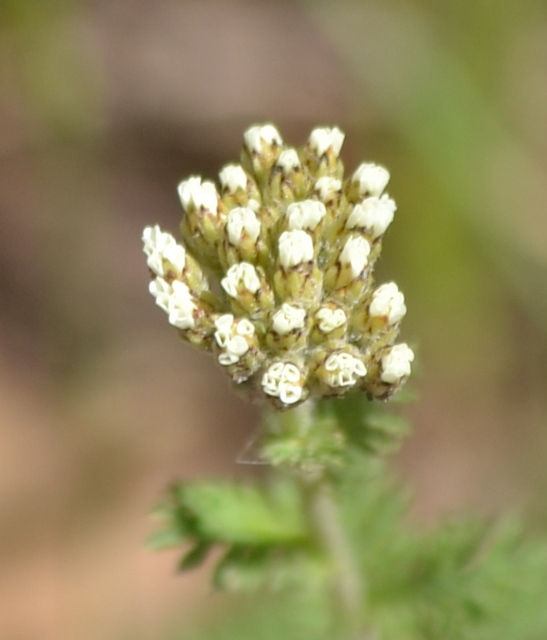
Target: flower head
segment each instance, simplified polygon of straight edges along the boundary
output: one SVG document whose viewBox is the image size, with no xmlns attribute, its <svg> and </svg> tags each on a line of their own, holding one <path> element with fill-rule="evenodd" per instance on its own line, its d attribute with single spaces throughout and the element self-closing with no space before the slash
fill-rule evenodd
<svg viewBox="0 0 547 640">
<path fill-rule="evenodd" d="M 345 180 L 340 154 L 345 136 L 337 126 L 314 129 L 302 149 L 286 146 L 274 124 L 254 125 L 245 132 L 240 164 L 228 164 L 219 172 L 219 186 L 196 175 L 181 182 L 178 189 L 183 210 L 182 243 L 156 225 L 143 230 L 143 248 L 151 275 L 150 292 L 182 338 L 212 353 L 229 377 L 255 397 L 271 402 L 278 409 L 290 408 L 312 396 L 339 395 L 356 386 L 372 397 L 387 398 L 404 383 L 409 374 L 414 354 L 406 344 L 394 344 L 406 309 L 403 295 L 394 282 L 374 287 L 373 272 L 384 235 L 394 217 L 397 205 L 384 191 L 390 178 L 387 170 L 377 164 L 363 163 Z"/>
</svg>

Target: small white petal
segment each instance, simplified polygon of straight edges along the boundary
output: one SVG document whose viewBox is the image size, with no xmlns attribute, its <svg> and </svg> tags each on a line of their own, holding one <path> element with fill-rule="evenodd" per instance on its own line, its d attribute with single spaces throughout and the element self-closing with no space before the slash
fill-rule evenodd
<svg viewBox="0 0 547 640">
<path fill-rule="evenodd" d="M 288 226 L 289 230 L 314 230 L 326 214 L 326 209 L 324 204 L 318 200 L 309 200 L 292 203 L 287 208 L 286 214 L 288 219 Z"/>
<path fill-rule="evenodd" d="M 322 156 L 331 147 L 335 156 L 338 156 L 344 141 L 345 135 L 339 128 L 335 127 L 333 128 L 317 128 L 312 131 L 309 138 L 309 143 L 311 148 L 318 156 Z"/>
<path fill-rule="evenodd" d="M 274 145 L 272 144 L 281 145 L 282 143 L 282 138 L 276 128 L 270 124 L 264 125 L 255 125 L 246 130 L 243 135 L 245 145 L 249 152 L 261 153 L 263 144 Z"/>
<path fill-rule="evenodd" d="M 236 330 L 239 335 L 246 336 L 250 336 L 254 335 L 255 331 L 255 327 L 253 323 L 247 319 L 243 318 L 238 321 Z"/>
<path fill-rule="evenodd" d="M 319 321 L 319 329 L 324 333 L 329 333 L 345 324 L 347 320 L 347 316 L 343 310 L 339 308 L 333 310 L 333 309 L 326 307 L 316 312 L 316 317 Z"/>
<path fill-rule="evenodd" d="M 234 316 L 231 314 L 224 314 L 215 320 L 215 327 L 217 330 L 214 335 L 215 340 L 220 347 L 225 347 L 232 333 L 232 328 L 234 321 Z"/>
<path fill-rule="evenodd" d="M 312 238 L 303 230 L 284 231 L 279 238 L 278 242 L 279 258 L 282 266 L 286 269 L 299 265 L 299 264 L 312 261 L 314 251 Z"/>
<path fill-rule="evenodd" d="M 381 237 L 393 220 L 396 209 L 396 203 L 385 194 L 381 197 L 373 196 L 365 199 L 354 207 L 346 223 L 346 228 L 349 229 L 357 228 L 364 229 L 370 232 L 374 238 Z"/>
<path fill-rule="evenodd" d="M 147 257 L 147 265 L 152 272 L 158 276 L 162 276 L 166 275 L 165 272 L 163 262 L 163 256 L 160 251 L 156 251 Z"/>
<path fill-rule="evenodd" d="M 272 330 L 279 335 L 284 335 L 296 329 L 302 329 L 305 324 L 306 313 L 304 309 L 299 308 L 286 303 L 284 303 L 280 309 L 273 314 L 272 321 Z"/>
<path fill-rule="evenodd" d="M 280 167 L 285 175 L 289 174 L 291 171 L 296 170 L 301 168 L 301 164 L 297 153 L 295 149 L 290 148 L 283 150 L 276 162 L 276 165 Z"/>
<path fill-rule="evenodd" d="M 352 181 L 359 184 L 359 193 L 362 195 L 368 195 L 379 196 L 388 184 L 390 176 L 389 172 L 382 166 L 371 163 L 362 163 L 353 174 Z"/>
<path fill-rule="evenodd" d="M 344 353 L 334 353 L 329 356 L 325 362 L 324 366 L 326 371 L 331 372 L 328 377 L 327 384 L 332 387 L 343 387 L 356 385 L 358 379 L 366 375 L 366 368 L 363 362 L 350 354 Z"/>
<path fill-rule="evenodd" d="M 230 193 L 236 193 L 238 189 L 246 190 L 247 186 L 247 175 L 244 170 L 240 165 L 231 164 L 226 166 L 220 171 L 219 176 L 220 182 L 223 188 L 227 190 Z"/>
<path fill-rule="evenodd" d="M 255 199 L 249 199 L 248 204 L 247 202 L 247 207 L 251 209 L 256 213 L 260 208 L 260 202 Z"/>
<path fill-rule="evenodd" d="M 342 188 L 342 181 L 328 176 L 323 176 L 317 180 L 314 186 L 314 191 L 318 193 L 320 198 L 325 201 L 335 196 Z"/>
<path fill-rule="evenodd" d="M 184 210 L 187 211 L 194 209 L 207 211 L 216 215 L 218 206 L 218 196 L 215 185 L 209 181 L 204 181 L 198 176 L 194 176 L 180 183 L 178 187 L 178 193 Z"/>
<path fill-rule="evenodd" d="M 279 399 L 285 404 L 292 404 L 299 401 L 302 396 L 303 390 L 301 386 L 287 383 L 282 383 L 280 386 Z"/>
<path fill-rule="evenodd" d="M 238 288 L 241 286 L 247 290 L 254 294 L 260 287 L 260 280 L 254 266 L 251 263 L 241 262 L 230 267 L 226 274 L 226 277 L 222 279 L 221 284 L 225 291 L 232 297 L 237 298 L 238 294 Z"/>
<path fill-rule="evenodd" d="M 143 243 L 143 251 L 148 256 L 157 251 L 161 252 L 170 241 L 174 242 L 174 238 L 168 233 L 162 231 L 158 225 L 146 227 L 143 231 L 142 239 Z"/>
<path fill-rule="evenodd" d="M 239 246 L 242 241 L 245 232 L 251 238 L 252 242 L 256 242 L 260 232 L 261 224 L 253 210 L 248 207 L 236 207 L 229 212 L 227 220 L 227 230 L 229 242 L 235 246 Z"/>
<path fill-rule="evenodd" d="M 398 382 L 403 378 L 411 374 L 411 363 L 414 359 L 414 353 L 405 342 L 394 346 L 388 352 L 381 360 L 381 380 L 389 384 L 393 384 Z"/>
<path fill-rule="evenodd" d="M 238 362 L 240 358 L 239 356 L 229 352 L 225 352 L 218 355 L 218 363 L 224 366 L 228 366 L 234 364 Z"/>
<path fill-rule="evenodd" d="M 239 357 L 246 353 L 249 349 L 249 345 L 243 336 L 239 335 L 234 335 L 228 342 L 226 346 L 227 351 Z"/>
<path fill-rule="evenodd" d="M 352 236 L 347 240 L 341 253 L 339 259 L 342 265 L 346 264 L 350 265 L 351 271 L 353 278 L 359 277 L 368 263 L 368 258 L 371 248 L 369 242 L 364 238 L 360 236 Z"/>
<path fill-rule="evenodd" d="M 182 273 L 185 266 L 186 256 L 186 252 L 184 247 L 173 242 L 166 247 L 163 253 L 164 258 L 172 265 L 179 274 Z"/>
<path fill-rule="evenodd" d="M 172 287 L 163 278 L 159 277 L 150 282 L 149 287 L 149 291 L 154 297 L 157 305 L 165 311 L 168 312 L 169 306 L 169 300 L 172 294 Z"/>
<path fill-rule="evenodd" d="M 369 308 L 369 314 L 373 317 L 386 317 L 389 324 L 393 325 L 400 321 L 406 313 L 406 308 L 404 300 L 404 295 L 399 290 L 396 284 L 392 282 L 382 285 L 373 293 L 371 302 Z"/>
</svg>

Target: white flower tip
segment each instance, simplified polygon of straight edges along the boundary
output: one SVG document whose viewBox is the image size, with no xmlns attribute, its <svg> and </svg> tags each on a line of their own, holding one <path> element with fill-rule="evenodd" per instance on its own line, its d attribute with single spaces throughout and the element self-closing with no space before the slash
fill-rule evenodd
<svg viewBox="0 0 547 640">
<path fill-rule="evenodd" d="M 327 384 L 333 388 L 340 387 L 347 387 L 355 385 L 361 377 L 366 376 L 366 368 L 363 362 L 359 359 L 348 353 L 333 353 L 325 361 L 324 367 L 327 372 Z"/>
<path fill-rule="evenodd" d="M 347 317 L 345 313 L 341 308 L 333 309 L 327 307 L 323 307 L 316 312 L 316 319 L 319 320 L 318 327 L 323 333 L 327 334 L 344 325 L 347 321 Z"/>
<path fill-rule="evenodd" d="M 342 265 L 349 265 L 353 279 L 360 276 L 368 263 L 368 259 L 371 249 L 370 243 L 366 239 L 361 236 L 351 236 L 346 242 L 342 251 L 340 254 L 339 260 Z"/>
<path fill-rule="evenodd" d="M 330 128 L 324 127 L 326 128 L 317 128 L 312 131 L 309 138 L 309 144 L 312 150 L 320 157 L 327 152 L 330 147 L 336 157 L 338 157 L 346 135 L 337 127 Z"/>
<path fill-rule="evenodd" d="M 309 200 L 292 203 L 287 207 L 286 215 L 288 220 L 288 230 L 314 230 L 326 214 L 326 209 L 324 204 L 318 200 Z"/>
<path fill-rule="evenodd" d="M 261 224 L 253 210 L 248 207 L 236 207 L 229 212 L 227 219 L 227 227 L 228 239 L 231 244 L 239 247 L 245 235 L 249 237 L 254 244 L 260 234 Z"/>
<path fill-rule="evenodd" d="M 414 359 L 414 353 L 405 342 L 391 347 L 389 351 L 381 360 L 381 380 L 389 384 L 394 384 L 411 374 L 411 363 Z"/>
<path fill-rule="evenodd" d="M 171 284 L 167 283 L 163 278 L 158 277 L 150 283 L 149 290 L 156 300 L 156 304 L 168 314 L 169 323 L 182 330 L 193 329 L 195 325 L 194 311 L 198 308 L 197 307 L 187 285 L 181 282 L 176 280 Z"/>
<path fill-rule="evenodd" d="M 369 306 L 369 314 L 373 317 L 385 317 L 390 325 L 396 324 L 403 318 L 407 310 L 405 304 L 403 293 L 399 290 L 396 284 L 392 282 L 381 285 L 373 294 L 371 302 Z"/>
<path fill-rule="evenodd" d="M 342 181 L 328 176 L 323 176 L 317 180 L 314 186 L 314 190 L 319 196 L 321 200 L 326 201 L 333 198 L 340 192 L 342 188 Z"/>
<path fill-rule="evenodd" d="M 165 276 L 167 270 L 175 271 L 179 276 L 185 266 L 186 256 L 186 252 L 183 246 L 177 244 L 174 238 L 170 233 L 162 231 L 157 224 L 153 227 L 146 227 L 143 232 L 143 250 L 147 257 L 147 264 L 154 274 L 158 276 Z M 167 265 L 163 262 L 166 261 Z"/>
<path fill-rule="evenodd" d="M 221 280 L 221 285 L 228 295 L 234 298 L 238 297 L 238 291 L 241 287 L 253 294 L 257 292 L 260 287 L 260 280 L 257 272 L 253 264 L 242 262 L 233 265 L 227 270 L 226 277 Z"/>
<path fill-rule="evenodd" d="M 265 394 L 274 397 L 278 397 L 284 404 L 288 405 L 296 403 L 302 398 L 303 392 L 302 376 L 297 366 L 291 363 L 278 362 L 273 364 L 267 369 L 262 378 L 261 384 Z"/>
<path fill-rule="evenodd" d="M 279 258 L 282 266 L 286 269 L 296 266 L 300 264 L 312 261 L 314 256 L 314 250 L 312 237 L 302 230 L 297 229 L 283 232 L 279 238 L 278 243 Z"/>
<path fill-rule="evenodd" d="M 244 170 L 240 165 L 231 164 L 224 167 L 219 174 L 219 179 L 222 187 L 230 193 L 234 194 L 240 189 L 245 191 L 247 188 L 247 175 Z"/>
<path fill-rule="evenodd" d="M 352 182 L 358 183 L 360 195 L 370 195 L 379 196 L 388 184 L 390 177 L 388 170 L 381 166 L 373 163 L 362 163 L 354 173 L 352 178 Z"/>
<path fill-rule="evenodd" d="M 279 335 L 285 335 L 292 331 L 304 328 L 305 324 L 306 313 L 304 309 L 299 308 L 286 303 L 284 303 L 279 310 L 278 310 L 273 314 L 271 327 L 273 331 Z"/>
<path fill-rule="evenodd" d="M 252 126 L 245 131 L 243 135 L 245 146 L 249 152 L 258 154 L 262 152 L 263 144 L 280 146 L 282 143 L 282 139 L 278 131 L 274 125 L 270 124 L 266 124 L 264 125 L 256 125 Z"/>
<path fill-rule="evenodd" d="M 282 151 L 279 157 L 276 162 L 276 165 L 281 168 L 283 173 L 286 175 L 290 173 L 291 171 L 301 169 L 301 164 L 298 155 L 295 149 L 289 148 Z"/>
<path fill-rule="evenodd" d="M 374 196 L 366 198 L 355 206 L 349 216 L 346 225 L 347 229 L 359 228 L 368 231 L 374 239 L 383 235 L 393 220 L 396 209 L 396 203 L 386 195 L 380 197 Z"/>
<path fill-rule="evenodd" d="M 207 181 L 202 181 L 200 176 L 194 176 L 181 182 L 177 188 L 180 200 L 185 211 L 189 211 L 193 209 L 206 211 L 216 215 L 218 207 L 218 195 L 214 183 Z"/>
</svg>

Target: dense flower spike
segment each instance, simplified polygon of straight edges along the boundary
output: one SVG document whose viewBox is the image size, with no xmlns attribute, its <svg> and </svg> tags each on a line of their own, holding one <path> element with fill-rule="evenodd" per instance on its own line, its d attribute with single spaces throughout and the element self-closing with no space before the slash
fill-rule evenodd
<svg viewBox="0 0 547 640">
<path fill-rule="evenodd" d="M 394 344 L 406 309 L 404 297 L 394 282 L 374 287 L 373 270 L 385 234 L 394 217 L 397 205 L 385 192 L 390 177 L 387 169 L 372 163 L 362 163 L 346 180 L 340 155 L 345 136 L 338 127 L 315 128 L 302 148 L 287 147 L 273 124 L 254 125 L 245 132 L 240 164 L 228 164 L 219 172 L 219 186 L 196 175 L 185 180 L 177 187 L 184 212 L 181 227 L 184 243 L 179 245 L 173 236 L 154 225 L 143 232 L 143 248 L 152 279 L 148 289 L 183 338 L 213 353 L 227 375 L 255 398 L 267 400 L 280 410 L 292 407 L 311 397 L 339 395 L 356 386 L 372 397 L 387 399 L 409 376 L 414 355 L 407 344 Z"/>
</svg>

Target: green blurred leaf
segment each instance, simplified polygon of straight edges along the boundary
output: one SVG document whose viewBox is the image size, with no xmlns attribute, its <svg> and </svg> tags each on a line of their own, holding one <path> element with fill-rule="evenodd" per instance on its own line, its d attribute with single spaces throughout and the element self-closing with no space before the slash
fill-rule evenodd
<svg viewBox="0 0 547 640">
<path fill-rule="evenodd" d="M 178 570 L 182 572 L 198 567 L 206 558 L 212 546 L 209 542 L 200 541 L 189 551 L 183 556 L 178 565 Z"/>
<path fill-rule="evenodd" d="M 266 544 L 289 543 L 301 541 L 306 537 L 306 529 L 304 524 L 297 494 L 288 483 L 277 484 L 275 488 L 268 493 L 252 485 L 220 484 L 211 483 L 207 484 L 180 485 L 177 489 L 177 496 L 179 503 L 194 515 L 200 535 L 211 540 L 240 544 Z"/>
</svg>

